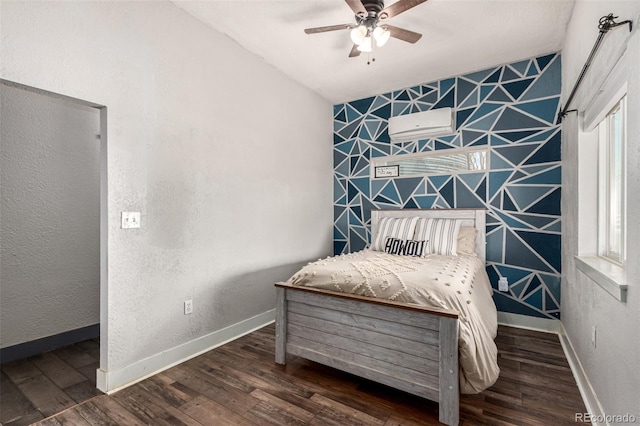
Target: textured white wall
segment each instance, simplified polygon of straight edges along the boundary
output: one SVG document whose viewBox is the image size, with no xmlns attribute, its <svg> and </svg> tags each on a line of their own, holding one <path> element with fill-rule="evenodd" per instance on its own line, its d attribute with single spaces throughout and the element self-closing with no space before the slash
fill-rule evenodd
<svg viewBox="0 0 640 426">
<path fill-rule="evenodd" d="M 613 12 L 620 20 L 633 19 L 634 32 L 627 51 L 630 67 L 628 74 L 628 177 L 627 199 L 628 224 L 627 243 L 628 255 L 627 274 L 631 278 L 627 304 L 619 302 L 575 268 L 574 255 L 578 254 L 578 198 L 585 195 L 578 192 L 578 155 L 581 148 L 578 138 L 578 120 L 572 112 L 563 125 L 563 269 L 562 292 L 562 322 L 605 413 L 611 415 L 630 413 L 640 418 L 640 303 L 640 261 L 640 224 L 637 214 L 640 209 L 640 123 L 637 119 L 640 113 L 640 35 L 637 31 L 640 1 L 577 1 L 568 29 L 566 42 L 562 52 L 563 68 L 563 101 L 564 103 L 598 35 L 597 24 L 600 17 Z M 613 53 L 613 49 L 620 46 L 620 40 L 627 36 L 629 28 L 625 26 L 608 35 L 590 73 L 590 78 L 601 73 L 600 60 Z M 597 348 L 591 346 L 591 326 L 597 326 Z M 587 80 L 580 92 L 592 90 Z"/>
<path fill-rule="evenodd" d="M 6 347 L 99 323 L 99 139 L 99 113 L 97 109 L 72 104 L 40 94 L 0 84 L 0 141 L 1 210 L 0 233 L 0 347 Z"/>
<path fill-rule="evenodd" d="M 101 323 L 107 323 L 108 354 L 101 361 L 102 370 L 115 371 L 163 351 L 274 308 L 275 298 L 273 282 L 287 278 L 304 261 L 331 253 L 332 230 L 331 104 L 238 46 L 231 39 L 210 29 L 169 2 L 1 2 L 2 78 L 101 104 L 108 107 L 108 309 L 101 314 Z M 120 211 L 142 211 L 141 230 L 119 230 Z M 194 314 L 183 316 L 183 300 L 193 299 Z"/>
</svg>

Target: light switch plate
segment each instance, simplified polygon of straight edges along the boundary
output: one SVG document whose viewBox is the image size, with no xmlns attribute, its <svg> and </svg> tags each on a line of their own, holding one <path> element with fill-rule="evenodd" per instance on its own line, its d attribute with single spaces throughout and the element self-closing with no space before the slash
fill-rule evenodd
<svg viewBox="0 0 640 426">
<path fill-rule="evenodd" d="M 140 212 L 122 212 L 121 221 L 121 228 L 124 229 L 140 228 Z"/>
</svg>

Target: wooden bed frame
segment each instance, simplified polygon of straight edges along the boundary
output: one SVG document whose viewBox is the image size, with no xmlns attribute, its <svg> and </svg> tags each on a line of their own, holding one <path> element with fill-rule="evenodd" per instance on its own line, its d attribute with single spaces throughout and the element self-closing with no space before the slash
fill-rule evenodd
<svg viewBox="0 0 640 426">
<path fill-rule="evenodd" d="M 457 425 L 459 421 L 458 311 L 422 307 L 360 296 L 277 283 L 276 334 L 275 362 L 285 364 L 287 354 L 298 356 L 384 384 L 439 403 L 439 420 L 448 425 Z M 376 233 L 378 222 L 382 217 L 408 217 L 447 218 L 463 220 L 462 226 L 474 226 L 478 231 L 476 250 L 481 259 L 485 260 L 485 209 L 424 210 L 406 209 L 402 210 L 372 210 L 372 236 Z"/>
</svg>

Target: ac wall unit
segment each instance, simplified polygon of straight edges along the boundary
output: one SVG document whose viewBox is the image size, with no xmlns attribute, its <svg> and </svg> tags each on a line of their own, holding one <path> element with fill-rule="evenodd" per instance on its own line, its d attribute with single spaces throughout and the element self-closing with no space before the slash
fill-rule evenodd
<svg viewBox="0 0 640 426">
<path fill-rule="evenodd" d="M 388 128 L 390 138 L 392 142 L 402 142 L 428 138 L 435 136 L 455 133 L 455 122 L 452 108 L 439 108 L 417 113 L 392 117 L 389 119 Z"/>
</svg>

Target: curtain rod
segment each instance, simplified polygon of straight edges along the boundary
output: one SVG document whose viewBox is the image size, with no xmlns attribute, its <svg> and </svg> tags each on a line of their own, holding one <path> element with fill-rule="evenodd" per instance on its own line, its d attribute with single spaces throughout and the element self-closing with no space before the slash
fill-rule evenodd
<svg viewBox="0 0 640 426">
<path fill-rule="evenodd" d="M 629 25 L 629 31 L 632 31 L 632 20 L 627 20 L 620 22 L 613 21 L 619 18 L 611 13 L 600 18 L 598 27 L 599 31 L 598 37 L 591 51 L 571 92 L 563 109 L 558 113 L 557 120 L 557 124 L 561 123 L 563 118 L 570 112 L 575 112 L 577 109 L 570 110 L 568 109 L 595 55 L 601 43 L 605 36 L 611 29 L 627 24 Z"/>
</svg>

